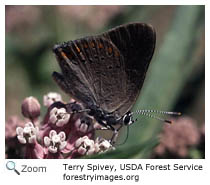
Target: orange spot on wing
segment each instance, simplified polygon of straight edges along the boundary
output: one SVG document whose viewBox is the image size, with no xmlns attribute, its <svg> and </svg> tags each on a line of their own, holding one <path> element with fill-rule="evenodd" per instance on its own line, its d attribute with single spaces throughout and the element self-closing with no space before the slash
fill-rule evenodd
<svg viewBox="0 0 210 185">
<path fill-rule="evenodd" d="M 111 54 L 112 52 L 112 48 L 110 46 L 108 49 L 108 53 Z"/>
<path fill-rule="evenodd" d="M 74 56 L 70 53 L 69 52 L 67 57 L 67 55 L 64 51 L 63 52 L 61 48 L 59 51 L 61 55 L 63 58 L 63 59 L 67 60 L 71 60 L 73 57 Z"/>
<path fill-rule="evenodd" d="M 99 48 L 102 49 L 103 47 L 103 46 L 100 42 L 99 44 Z"/>
<path fill-rule="evenodd" d="M 62 51 L 61 50 L 61 54 L 63 58 L 67 58 L 66 54 Z"/>
<path fill-rule="evenodd" d="M 118 57 L 119 57 L 119 52 L 117 51 L 115 51 L 115 56 Z"/>
<path fill-rule="evenodd" d="M 81 52 L 78 46 L 76 46 L 77 51 L 80 53 Z"/>
<path fill-rule="evenodd" d="M 91 47 L 93 47 L 94 49 L 95 45 L 94 42 L 91 42 Z"/>
<path fill-rule="evenodd" d="M 88 45 L 86 43 L 82 46 L 86 49 L 88 48 Z"/>
</svg>

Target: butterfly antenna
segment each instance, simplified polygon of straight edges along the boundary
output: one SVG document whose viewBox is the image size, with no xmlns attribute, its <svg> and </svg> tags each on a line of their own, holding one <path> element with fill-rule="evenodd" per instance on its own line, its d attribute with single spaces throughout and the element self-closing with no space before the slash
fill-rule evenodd
<svg viewBox="0 0 210 185">
<path fill-rule="evenodd" d="M 179 112 L 169 112 L 165 111 L 149 110 L 138 110 L 132 113 L 135 114 L 139 114 L 150 117 L 151 118 L 152 118 L 168 123 L 172 124 L 172 121 L 165 119 L 159 117 L 154 115 L 148 114 L 151 113 L 165 114 L 170 115 L 181 115 L 181 113 Z"/>
<path fill-rule="evenodd" d="M 133 112 L 138 114 L 145 113 L 155 113 L 160 114 L 175 115 L 181 115 L 181 113 L 179 112 L 171 112 L 165 111 L 151 110 L 136 110 L 138 111 Z"/>
</svg>

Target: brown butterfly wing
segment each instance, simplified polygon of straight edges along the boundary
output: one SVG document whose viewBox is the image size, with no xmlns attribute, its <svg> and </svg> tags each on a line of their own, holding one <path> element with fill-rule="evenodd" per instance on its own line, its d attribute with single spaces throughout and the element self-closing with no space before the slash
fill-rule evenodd
<svg viewBox="0 0 210 185">
<path fill-rule="evenodd" d="M 62 74 L 55 72 L 53 74 L 54 79 L 63 90 L 71 96 L 77 100 L 83 103 L 87 108 L 92 104 L 97 105 L 107 112 L 111 112 L 116 110 L 122 103 L 122 99 L 125 93 L 125 82 L 124 80 L 125 76 L 124 63 L 123 58 L 120 53 L 118 49 L 109 41 L 105 38 L 101 36 L 92 36 L 72 41 L 68 42 L 54 47 L 54 52 L 56 55 L 59 64 L 62 71 Z M 121 93 L 123 89 L 124 93 Z"/>
<path fill-rule="evenodd" d="M 147 70 L 154 52 L 156 40 L 156 36 L 154 28 L 150 25 L 142 23 L 130 23 L 132 24 L 123 25 L 115 28 L 103 34 L 106 38 L 112 42 L 119 50 L 124 60 L 125 69 L 126 77 L 124 80 L 126 81 L 126 95 L 124 95 L 125 103 L 117 110 L 118 114 L 123 115 L 129 110 L 131 109 L 137 98 L 143 85 L 143 84 Z"/>
<path fill-rule="evenodd" d="M 80 101 L 87 107 L 91 104 L 97 105 L 104 110 L 113 114 L 117 117 L 121 117 L 131 108 L 138 96 L 143 84 L 146 72 L 153 54 L 155 45 L 155 31 L 151 26 L 140 23 L 133 23 L 131 24 L 123 25 L 110 30 L 100 35 L 87 37 L 55 46 L 54 51 L 57 57 L 60 66 L 62 70 L 62 74 L 54 72 L 53 77 L 61 88 L 76 99 Z"/>
</svg>

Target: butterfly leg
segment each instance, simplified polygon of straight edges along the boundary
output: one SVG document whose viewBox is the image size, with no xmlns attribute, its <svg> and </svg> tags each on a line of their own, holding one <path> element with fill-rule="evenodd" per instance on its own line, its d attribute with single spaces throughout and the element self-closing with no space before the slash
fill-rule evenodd
<svg viewBox="0 0 210 185">
<path fill-rule="evenodd" d="M 115 129 L 111 124 L 107 124 L 102 121 L 103 120 L 98 119 L 97 122 L 102 126 L 104 127 L 97 129 L 98 130 L 110 130 L 114 133 L 113 134 L 110 140 L 108 141 L 113 145 L 116 141 L 116 139 L 118 135 L 118 129 Z"/>
<path fill-rule="evenodd" d="M 118 132 L 119 134 L 118 130 L 115 129 L 113 132 L 112 138 L 111 138 L 110 142 L 113 146 L 115 144 L 118 136 Z"/>
<path fill-rule="evenodd" d="M 112 137 L 110 141 L 110 142 L 113 146 L 116 142 L 116 140 L 118 136 L 119 131 L 123 126 L 123 124 L 122 124 L 116 129 L 113 127 L 112 126 L 113 130 L 114 128 Z"/>
</svg>

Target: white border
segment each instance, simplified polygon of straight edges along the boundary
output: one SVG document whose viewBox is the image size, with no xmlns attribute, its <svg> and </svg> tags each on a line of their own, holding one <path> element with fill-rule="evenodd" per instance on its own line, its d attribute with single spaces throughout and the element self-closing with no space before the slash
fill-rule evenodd
<svg viewBox="0 0 210 185">
<path fill-rule="evenodd" d="M 38 1 L 40 0 L 1 0 L 0 7 L 1 35 L 0 33 L 1 47 L 0 53 L 1 59 L 0 66 L 0 100 L 1 104 L 0 109 L 0 138 L 2 142 L 0 142 L 0 174 L 2 183 L 7 181 L 7 184 L 40 184 L 48 183 L 55 184 L 67 184 L 71 183 L 78 184 L 85 183 L 90 184 L 90 182 L 82 181 L 84 182 L 70 182 L 72 181 L 62 182 L 60 175 L 63 173 L 62 164 L 64 160 L 15 160 L 17 163 L 17 167 L 21 164 L 41 165 L 46 164 L 50 167 L 50 172 L 46 174 L 30 174 L 18 176 L 5 169 L 5 148 L 5 111 L 5 62 L 5 9 L 4 5 L 26 5 L 62 5 L 66 4 L 71 5 L 109 5 L 113 4 L 130 5 L 140 4 L 143 5 L 206 5 L 205 15 L 206 23 L 209 23 L 209 16 L 210 12 L 209 3 L 207 0 L 158 0 L 158 4 L 156 0 L 147 0 L 135 1 L 131 0 L 127 1 L 111 0 L 97 1 L 99 0 L 85 1 L 54 0 L 48 1 L 44 0 Z M 68 163 L 82 164 L 91 163 L 104 163 L 108 164 L 111 163 L 116 165 L 121 162 L 140 163 L 153 163 L 162 164 L 166 163 L 195 164 L 203 164 L 204 168 L 204 172 L 175 172 L 171 171 L 165 172 L 140 172 L 140 183 L 145 185 L 148 184 L 158 184 L 165 185 L 182 184 L 186 183 L 191 185 L 196 184 L 207 184 L 207 176 L 210 169 L 210 163 L 209 158 L 210 154 L 208 145 L 210 140 L 209 135 L 206 133 L 206 159 L 204 160 L 131 160 L 76 160 L 68 161 Z M 210 36 L 209 37 L 210 29 L 209 24 L 206 24 L 205 32 L 206 34 L 206 45 L 205 49 L 206 53 L 206 66 L 205 70 L 206 74 L 206 82 L 210 77 L 208 71 L 210 66 L 209 62 L 209 51 L 207 52 L 207 48 L 209 50 Z M 210 110 L 209 103 L 209 84 L 205 83 L 206 93 L 205 106 L 206 114 L 206 132 L 209 133 L 209 126 L 208 121 L 210 121 L 208 111 Z M 123 181 L 119 181 L 115 184 L 125 182 Z M 126 184 L 134 183 L 125 181 Z M 104 182 L 100 182 L 98 183 L 108 184 Z"/>
<path fill-rule="evenodd" d="M 15 0 L 3 0 L 4 3 L 2 4 L 13 5 L 17 5 L 15 4 L 22 5 L 203 5 L 207 3 L 207 1 L 205 0 L 158 0 L 158 2 L 155 0 L 140 0 L 142 1 L 134 0 L 128 0 L 130 1 L 122 0 L 114 0 L 116 1 L 110 0 L 105 0 L 101 1 L 95 0 L 87 1 L 89 0 L 78 0 L 74 1 L 64 0 L 49 0 L 51 1 L 43 0 L 35 0 L 37 1 L 31 0 L 19 0 L 17 4 L 17 1 Z"/>
</svg>

